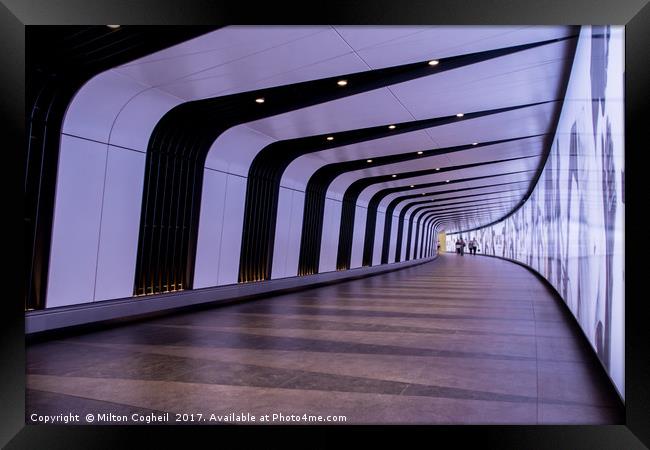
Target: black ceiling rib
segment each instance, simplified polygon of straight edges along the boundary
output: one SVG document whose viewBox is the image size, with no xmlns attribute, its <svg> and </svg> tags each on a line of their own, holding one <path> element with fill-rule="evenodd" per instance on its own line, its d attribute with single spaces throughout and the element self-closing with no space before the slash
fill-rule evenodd
<svg viewBox="0 0 650 450">
<path fill-rule="evenodd" d="M 25 189 L 24 208 L 24 230 L 25 234 L 24 255 L 27 266 L 25 273 L 25 309 L 43 309 L 45 305 L 57 169 L 61 131 L 66 110 L 73 97 L 85 82 L 99 73 L 211 31 L 219 27 L 191 26 L 168 27 L 124 26 L 117 29 L 110 29 L 104 26 L 28 26 L 25 33 L 26 63 L 27 136 L 24 184 Z"/>
<path fill-rule="evenodd" d="M 354 225 L 354 215 L 350 213 L 350 209 L 354 210 L 358 197 L 362 190 L 373 184 L 377 184 L 394 180 L 391 175 L 380 175 L 382 176 L 369 177 L 356 181 L 349 186 L 344 195 L 342 209 L 348 209 L 348 213 L 345 217 L 352 220 L 344 222 L 342 212 L 341 229 L 341 236 L 345 231 L 352 233 Z M 377 208 L 382 199 L 390 193 L 410 188 L 401 187 L 381 190 L 372 197 L 368 204 L 364 237 L 363 264 L 365 266 L 371 265 L 373 249 L 374 235 L 376 222 Z M 461 165 L 442 168 L 438 168 L 402 173 L 400 178 L 413 178 L 426 175 L 438 174 L 487 165 L 497 164 L 524 159 L 537 158 L 538 155 L 503 159 Z M 351 257 L 351 240 L 349 247 L 343 247 L 339 246 L 339 251 L 343 252 L 342 257 L 345 258 L 342 262 L 349 259 L 348 252 Z M 445 182 L 440 182 L 443 184 L 458 183 L 453 180 L 449 183 Z"/>
<path fill-rule="evenodd" d="M 239 281 L 243 282 L 270 279 L 272 271 L 272 265 L 279 186 L 284 169 L 296 158 L 307 152 L 303 148 L 310 148 L 312 152 L 356 142 L 354 139 L 366 140 L 362 135 L 374 129 L 359 130 L 360 137 L 354 134 L 337 133 L 331 134 L 335 139 L 329 143 L 324 139 L 327 134 L 291 140 L 291 146 L 280 142 L 271 144 L 258 153 L 249 170 L 246 196 L 244 222 L 240 260 Z M 331 90 L 336 80 L 345 79 L 349 82 L 344 90 L 337 86 L 333 93 L 347 92 L 349 95 L 442 72 L 537 47 L 576 38 L 576 35 L 534 43 L 440 59 L 435 71 L 427 62 L 395 67 L 410 67 L 414 72 L 408 74 L 402 73 L 397 76 L 388 71 L 383 80 L 375 81 L 374 87 L 363 88 L 364 79 L 354 79 L 359 75 L 391 70 L 396 68 L 381 69 L 357 74 L 333 77 L 327 80 L 327 85 Z M 399 127 L 389 132 L 385 125 L 374 131 L 378 138 L 398 133 Z M 312 249 L 319 248 L 319 244 L 314 241 L 309 244 Z M 262 199 L 271 200 L 269 205 L 261 203 Z M 308 229 L 313 229 L 316 225 L 308 225 Z M 187 264 L 194 264 L 190 257 Z M 305 273 L 312 273 L 310 268 Z"/>
<path fill-rule="evenodd" d="M 415 198 L 420 198 L 421 194 L 411 194 L 409 195 L 401 196 L 394 199 L 387 205 L 385 216 L 381 263 L 384 264 L 388 263 L 388 259 L 390 247 L 390 242 L 392 227 L 392 219 L 393 213 L 398 204 L 404 201 Z M 398 224 L 398 242 L 401 242 L 401 222 L 413 203 L 404 207 L 400 212 L 400 218 Z M 444 193 L 459 192 L 469 190 L 480 189 L 481 186 L 477 187 L 473 187 L 450 190 L 439 192 L 434 192 L 431 194 L 438 195 Z M 516 182 L 500 183 L 483 186 L 481 187 L 493 187 L 522 183 L 521 180 Z M 469 197 L 484 194 L 474 194 L 465 197 Z M 419 203 L 433 201 L 429 199 Z M 413 189 L 418 189 L 415 185 Z"/>
<path fill-rule="evenodd" d="M 404 218 L 407 211 L 400 212 L 400 219 L 398 222 L 398 227 L 396 243 L 396 248 L 401 249 L 404 230 Z M 473 181 L 477 179 L 485 179 L 530 172 L 532 171 L 516 171 L 516 172 L 478 177 L 471 179 L 466 179 L 463 181 Z M 471 190 L 486 187 L 482 185 L 481 186 L 456 189 L 449 191 L 442 191 L 441 193 L 462 191 L 465 190 Z M 434 187 L 431 183 L 417 185 L 416 188 L 423 188 Z M 407 239 L 408 241 L 412 228 L 412 222 L 409 220 Z M 404 199 L 417 197 L 421 194 L 411 195 L 401 197 Z M 401 255 L 396 252 L 396 262 L 401 262 Z M 508 183 L 498 183 L 493 186 L 504 184 L 510 184 Z M 436 185 L 441 185 L 441 183 L 437 183 Z M 404 188 L 405 191 L 410 189 Z M 432 193 L 436 195 L 436 192 Z M 515 182 L 520 183 L 521 181 Z"/>
<path fill-rule="evenodd" d="M 544 136 L 544 134 L 533 135 L 471 144 L 402 153 L 376 157 L 371 157 L 372 164 L 367 163 L 367 158 L 328 164 L 321 167 L 310 177 L 305 190 L 305 198 L 303 215 L 298 275 L 305 275 L 319 272 L 320 248 L 327 190 L 332 181 L 343 173 L 402 162 L 457 152 L 484 148 L 499 144 L 524 140 Z M 507 108 L 509 110 L 530 107 L 539 103 Z M 503 112 L 504 107 L 492 112 L 494 114 Z M 476 114 L 487 115 L 489 111 L 484 111 Z M 451 120 L 458 120 L 457 116 L 449 116 Z M 403 178 L 403 174 L 396 172 L 399 178 Z"/>
</svg>

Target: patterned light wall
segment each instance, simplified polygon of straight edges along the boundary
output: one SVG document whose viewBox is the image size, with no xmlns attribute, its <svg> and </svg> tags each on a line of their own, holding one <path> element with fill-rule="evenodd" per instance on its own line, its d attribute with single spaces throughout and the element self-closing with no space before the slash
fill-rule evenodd
<svg viewBox="0 0 650 450">
<path fill-rule="evenodd" d="M 624 55 L 624 27 L 595 26 L 582 28 L 564 104 L 551 151 L 543 172 L 531 196 L 513 215 L 495 225 L 461 233 L 466 242 L 473 237 L 479 241 L 479 253 L 517 260 L 538 271 L 556 288 L 576 318 L 620 393 L 624 397 L 624 281 L 624 110 L 623 95 Z M 453 251 L 458 234 L 447 234 L 446 251 Z"/>
</svg>

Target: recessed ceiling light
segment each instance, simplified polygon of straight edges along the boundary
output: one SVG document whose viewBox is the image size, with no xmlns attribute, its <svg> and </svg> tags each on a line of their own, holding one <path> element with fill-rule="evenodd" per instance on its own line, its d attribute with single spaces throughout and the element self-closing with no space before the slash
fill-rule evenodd
<svg viewBox="0 0 650 450">
<path fill-rule="evenodd" d="M 393 179 L 394 178 L 398 176 L 395 174 L 392 175 Z"/>
<path fill-rule="evenodd" d="M 388 128 L 390 129 L 394 129 L 397 127 L 394 125 L 389 125 Z"/>
<path fill-rule="evenodd" d="M 439 168 L 434 169 L 437 171 L 438 171 L 441 169 Z"/>
<path fill-rule="evenodd" d="M 460 117 L 459 118 L 464 116 L 464 115 L 463 113 L 460 113 L 456 114 L 456 117 Z"/>
<path fill-rule="evenodd" d="M 334 140 L 334 137 L 333 136 L 329 136 L 326 138 L 329 142 L 330 141 Z"/>
<path fill-rule="evenodd" d="M 420 194 L 423 196 L 427 194 L 425 193 Z"/>
<path fill-rule="evenodd" d="M 347 80 L 339 80 L 338 82 L 337 80 L 337 85 L 342 86 L 346 86 L 348 84 Z"/>
<path fill-rule="evenodd" d="M 471 144 L 474 145 L 474 146 L 479 144 L 477 143 L 479 142 L 475 142 Z"/>
<path fill-rule="evenodd" d="M 418 151 L 417 153 L 418 155 L 422 155 L 423 153 L 423 151 Z"/>
<path fill-rule="evenodd" d="M 368 163 L 372 163 L 373 160 L 371 159 L 367 159 L 366 162 Z"/>
<path fill-rule="evenodd" d="M 451 182 L 449 181 L 451 180 L 446 180 L 447 183 Z"/>
<path fill-rule="evenodd" d="M 434 66 L 439 64 L 439 61 L 437 60 L 430 60 L 427 65 Z"/>
<path fill-rule="evenodd" d="M 414 185 L 410 185 L 410 188 L 414 188 L 415 186 Z"/>
<path fill-rule="evenodd" d="M 120 25 L 105 25 L 108 27 L 114 29 L 120 28 Z"/>
<path fill-rule="evenodd" d="M 265 99 L 261 97 L 260 98 L 256 98 L 255 101 L 256 103 L 261 104 L 265 102 Z"/>
</svg>

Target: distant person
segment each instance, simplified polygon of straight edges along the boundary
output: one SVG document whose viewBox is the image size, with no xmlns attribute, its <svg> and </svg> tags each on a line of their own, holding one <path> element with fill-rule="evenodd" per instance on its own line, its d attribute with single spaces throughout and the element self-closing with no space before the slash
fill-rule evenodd
<svg viewBox="0 0 650 450">
<path fill-rule="evenodd" d="M 475 256 L 478 247 L 478 243 L 475 238 L 472 238 L 469 243 L 468 245 L 469 251 L 470 249 L 470 254 L 474 254 Z"/>
<path fill-rule="evenodd" d="M 460 239 L 457 239 L 455 243 L 456 253 L 459 254 L 461 253 L 461 246 Z"/>
<path fill-rule="evenodd" d="M 461 237 L 459 241 L 460 245 L 460 250 L 459 252 L 462 257 L 464 254 L 464 249 L 466 245 L 466 244 L 462 237 Z"/>
</svg>

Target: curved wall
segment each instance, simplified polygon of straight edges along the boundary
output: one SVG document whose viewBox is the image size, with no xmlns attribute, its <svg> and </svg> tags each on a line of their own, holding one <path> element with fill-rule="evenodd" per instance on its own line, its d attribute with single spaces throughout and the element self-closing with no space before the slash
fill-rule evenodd
<svg viewBox="0 0 650 450">
<path fill-rule="evenodd" d="M 551 151 L 542 174 L 532 194 L 518 210 L 506 219 L 493 225 L 460 233 L 466 241 L 473 237 L 477 239 L 481 253 L 517 260 L 539 272 L 556 288 L 579 323 L 622 397 L 625 393 L 624 374 L 624 128 L 623 117 L 624 27 L 595 26 L 582 28 L 566 95 Z M 453 251 L 459 233 L 446 235 L 446 251 Z"/>
</svg>

